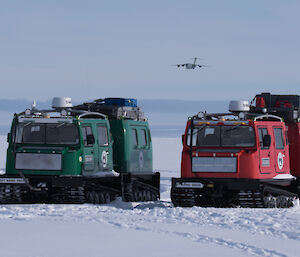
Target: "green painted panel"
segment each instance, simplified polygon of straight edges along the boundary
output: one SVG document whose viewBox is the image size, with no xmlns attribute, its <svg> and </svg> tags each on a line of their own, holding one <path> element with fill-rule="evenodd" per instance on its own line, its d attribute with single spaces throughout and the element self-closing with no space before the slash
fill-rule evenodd
<svg viewBox="0 0 300 257">
<path fill-rule="evenodd" d="M 113 120 L 109 121 L 105 119 L 86 119 L 78 120 L 74 117 L 73 123 L 78 127 L 79 135 L 79 142 L 75 145 L 61 145 L 31 144 L 14 143 L 15 137 L 15 132 L 14 130 L 17 120 L 13 119 L 9 140 L 9 146 L 7 152 L 6 172 L 9 174 L 18 174 L 18 170 L 15 169 L 15 161 L 16 163 L 15 153 L 28 153 L 49 154 L 53 153 L 57 154 L 61 154 L 62 161 L 61 170 L 48 170 L 44 169 L 38 170 L 23 170 L 24 174 L 51 175 L 92 175 L 101 172 L 114 170 L 118 172 L 148 173 L 152 171 L 152 145 L 150 132 L 148 122 L 144 121 L 126 120 Z M 87 147 L 86 142 L 87 139 L 83 128 L 89 126 L 93 137 L 93 143 Z M 136 132 L 134 140 L 133 130 Z"/>
<path fill-rule="evenodd" d="M 117 172 L 148 173 L 152 172 L 152 145 L 150 132 L 148 122 L 144 121 L 124 120 L 112 120 L 110 121 L 112 133 L 114 138 L 114 168 Z"/>
<path fill-rule="evenodd" d="M 92 168 L 88 174 L 93 174 L 99 172 L 112 170 L 113 166 L 113 153 L 112 146 L 113 142 L 109 136 L 110 126 L 108 120 L 104 119 L 86 119 L 83 121 L 79 121 L 74 117 L 73 123 L 79 128 L 79 141 L 77 145 L 65 145 L 61 144 L 57 145 L 37 144 L 32 144 L 14 143 L 14 128 L 17 123 L 16 119 L 13 120 L 12 126 L 9 138 L 9 145 L 7 150 L 6 173 L 9 174 L 18 174 L 19 171 L 15 169 L 16 159 L 16 153 L 25 153 L 29 155 L 33 162 L 35 160 L 41 165 L 46 165 L 45 162 L 35 159 L 44 154 L 48 156 L 52 154 L 61 155 L 61 170 L 47 170 L 47 168 L 43 169 L 31 170 L 27 169 L 22 170 L 24 174 L 47 175 L 68 175 L 73 176 L 84 175 L 86 170 L 83 168 L 88 154 L 93 161 Z M 94 144 L 90 147 L 86 147 L 83 136 L 82 128 L 88 124 L 89 124 L 94 137 Z M 103 126 L 107 128 L 108 145 L 99 145 L 99 137 L 97 129 L 98 126 Z"/>
<path fill-rule="evenodd" d="M 82 136 L 83 140 L 82 146 L 83 152 L 83 174 L 87 175 L 91 175 L 95 174 L 99 172 L 107 171 L 111 171 L 113 168 L 113 152 L 112 148 L 113 142 L 112 138 L 110 138 L 110 126 L 108 120 L 86 120 L 80 124 L 81 128 L 89 127 L 94 139 L 94 143 L 90 145 L 86 145 L 84 141 L 85 136 L 83 135 L 84 131 L 83 128 L 81 131 Z"/>
</svg>

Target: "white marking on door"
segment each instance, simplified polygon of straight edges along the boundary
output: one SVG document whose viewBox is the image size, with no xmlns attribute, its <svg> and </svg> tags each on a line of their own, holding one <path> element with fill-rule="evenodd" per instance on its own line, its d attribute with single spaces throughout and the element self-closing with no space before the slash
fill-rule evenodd
<svg viewBox="0 0 300 257">
<path fill-rule="evenodd" d="M 102 154 L 101 159 L 103 168 L 104 166 L 104 169 L 107 165 L 108 157 L 107 158 L 108 153 L 105 151 L 103 151 Z"/>
<path fill-rule="evenodd" d="M 280 152 L 279 151 L 277 159 L 278 167 L 280 170 L 283 168 L 284 161 L 283 158 L 283 154 Z"/>
</svg>

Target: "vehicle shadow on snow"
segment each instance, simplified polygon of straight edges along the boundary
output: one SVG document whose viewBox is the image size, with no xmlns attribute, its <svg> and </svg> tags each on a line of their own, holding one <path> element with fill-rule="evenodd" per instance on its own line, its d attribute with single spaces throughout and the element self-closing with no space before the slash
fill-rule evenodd
<svg viewBox="0 0 300 257">
<path fill-rule="evenodd" d="M 158 201 L 159 202 L 155 202 L 139 203 L 136 207 L 135 205 L 135 209 L 146 209 L 163 208 L 172 208 L 172 204 L 168 202 L 164 202 Z"/>
<path fill-rule="evenodd" d="M 109 204 L 108 205 L 116 208 L 126 210 L 141 209 L 141 210 L 145 209 L 164 208 L 172 208 L 172 204 L 169 202 L 162 201 L 152 202 L 124 202 L 119 196 L 118 198 Z"/>
</svg>

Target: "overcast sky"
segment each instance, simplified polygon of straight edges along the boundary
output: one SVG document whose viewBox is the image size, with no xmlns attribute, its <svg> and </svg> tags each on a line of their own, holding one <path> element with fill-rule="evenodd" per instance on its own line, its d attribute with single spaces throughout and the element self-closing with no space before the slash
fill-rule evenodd
<svg viewBox="0 0 300 257">
<path fill-rule="evenodd" d="M 264 91 L 279 93 L 300 94 L 300 35 L 299 31 L 300 19 L 300 1 L 267 1 L 255 0 L 217 1 L 213 0 L 177 1 L 173 0 L 129 1 L 71 0 L 27 1 L 0 0 L 0 68 L 1 98 L 20 98 L 46 100 L 56 96 L 70 96 L 75 100 L 100 98 L 109 96 L 132 97 L 147 99 L 190 99 L 194 100 L 247 99 L 253 98 L 255 94 Z M 211 67 L 195 70 L 179 69 L 172 64 L 190 62 L 192 57 L 202 57 L 201 63 Z"/>
</svg>

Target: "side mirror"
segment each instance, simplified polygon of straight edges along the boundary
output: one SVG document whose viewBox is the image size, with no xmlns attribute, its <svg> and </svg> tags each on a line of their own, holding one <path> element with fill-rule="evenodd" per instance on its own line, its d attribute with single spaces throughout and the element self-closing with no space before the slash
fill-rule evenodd
<svg viewBox="0 0 300 257">
<path fill-rule="evenodd" d="M 87 144 L 89 145 L 93 145 L 95 143 L 95 139 L 93 135 L 87 135 Z"/>
<path fill-rule="evenodd" d="M 263 147 L 270 147 L 271 143 L 271 137 L 268 133 L 267 135 L 264 135 L 263 140 Z"/>
<path fill-rule="evenodd" d="M 184 133 L 182 136 L 182 144 L 184 144 Z"/>
<path fill-rule="evenodd" d="M 286 145 L 289 145 L 289 143 L 287 131 L 285 131 L 285 132 Z"/>
<path fill-rule="evenodd" d="M 7 136 L 7 141 L 9 144 L 10 137 L 10 133 L 8 133 Z"/>
</svg>

